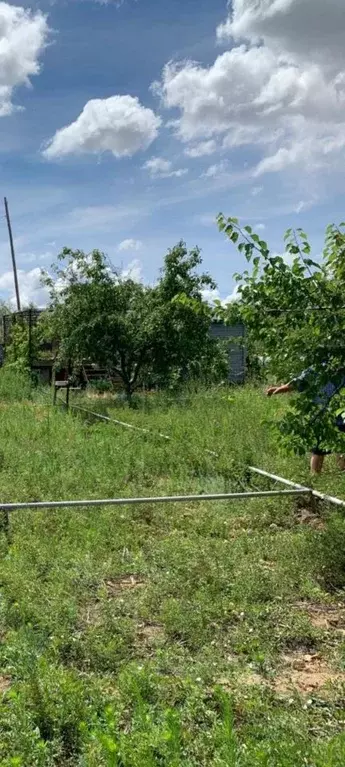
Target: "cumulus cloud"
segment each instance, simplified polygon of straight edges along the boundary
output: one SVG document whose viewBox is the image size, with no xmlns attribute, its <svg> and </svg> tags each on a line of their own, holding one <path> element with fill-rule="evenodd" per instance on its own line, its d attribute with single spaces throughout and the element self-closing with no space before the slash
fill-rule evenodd
<svg viewBox="0 0 345 767">
<path fill-rule="evenodd" d="M 217 177 L 222 174 L 226 171 L 226 165 L 225 161 L 220 163 L 211 165 L 202 175 L 202 177 L 207 178 L 213 178 Z"/>
<path fill-rule="evenodd" d="M 246 39 L 256 44 L 263 40 L 278 52 L 284 50 L 308 60 L 311 52 L 313 60 L 320 60 L 329 64 L 338 58 L 343 62 L 344 8 L 343 0 L 327 0 L 327 6 L 323 0 L 234 0 L 232 4 L 232 11 L 226 21 L 218 27 L 217 35 L 220 40 L 233 39 Z"/>
<path fill-rule="evenodd" d="M 172 162 L 159 157 L 153 157 L 145 163 L 142 167 L 150 173 L 151 178 L 157 178 L 182 177 L 188 173 L 188 169 L 184 168 L 175 170 L 173 168 Z"/>
<path fill-rule="evenodd" d="M 49 159 L 56 159 L 69 154 L 98 153 L 109 151 L 116 157 L 131 156 L 140 150 L 146 150 L 157 136 L 162 119 L 150 109 L 143 106 L 138 99 L 128 95 L 122 96 L 116 95 L 106 99 L 95 99 L 88 102 L 79 116 L 73 123 L 58 130 L 43 151 L 44 156 Z"/>
<path fill-rule="evenodd" d="M 216 300 L 219 300 L 223 306 L 238 300 L 240 296 L 238 286 L 236 285 L 233 290 L 231 294 L 222 299 L 219 289 L 203 289 L 202 294 L 203 300 L 210 304 L 214 304 Z"/>
<path fill-rule="evenodd" d="M 158 90 L 165 108 L 178 110 L 178 117 L 172 122 L 176 133 L 184 143 L 216 141 L 219 147 L 229 150 L 241 146 L 254 145 L 261 154 L 255 175 L 295 168 L 315 171 L 327 166 L 339 167 L 339 159 L 344 165 L 345 135 L 345 69 L 343 49 L 343 39 L 345 31 L 345 16 L 343 0 L 327 0 L 327 10 L 323 0 L 233 0 L 228 20 L 218 29 L 218 37 L 231 43 L 232 48 L 219 55 L 211 66 L 205 67 L 193 61 L 179 63 L 169 62 L 164 69 Z"/>
<path fill-rule="evenodd" d="M 196 158 L 213 154 L 217 149 L 217 145 L 216 141 L 211 139 L 207 141 L 201 142 L 197 144 L 189 146 L 185 149 L 185 154 L 192 158 Z"/>
<path fill-rule="evenodd" d="M 143 272 L 142 264 L 139 260 L 135 259 L 130 262 L 126 268 L 122 269 L 121 274 L 121 279 L 125 280 L 129 279 L 135 282 L 142 282 L 143 277 L 142 270 Z"/>
<path fill-rule="evenodd" d="M 0 2 L 0 116 L 9 115 L 14 109 L 12 98 L 13 92 L 16 87 L 30 84 L 30 77 L 39 74 L 40 69 L 39 58 L 46 45 L 49 31 L 46 17 L 39 11 L 33 12 L 22 7 Z"/>
<path fill-rule="evenodd" d="M 45 306 L 49 297 L 49 293 L 46 287 L 42 286 L 41 281 L 41 269 L 36 267 L 31 270 L 27 271 L 20 269 L 18 271 L 18 280 L 20 293 L 21 303 L 23 307 L 27 306 L 32 303 L 39 307 Z M 0 274 L 0 290 L 3 294 L 5 299 L 8 300 L 13 308 L 16 308 L 16 301 L 14 289 L 13 276 L 12 270 Z"/>
<path fill-rule="evenodd" d="M 141 241 L 133 239 L 126 239 L 119 243 L 118 247 L 118 251 L 122 252 L 123 251 L 137 251 L 141 249 L 143 244 Z"/>
</svg>

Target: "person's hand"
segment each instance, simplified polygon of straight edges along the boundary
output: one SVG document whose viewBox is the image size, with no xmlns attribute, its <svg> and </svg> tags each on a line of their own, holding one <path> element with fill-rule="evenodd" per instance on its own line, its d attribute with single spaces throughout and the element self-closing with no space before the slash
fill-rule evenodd
<svg viewBox="0 0 345 767">
<path fill-rule="evenodd" d="M 271 397 L 273 396 L 275 392 L 277 387 L 269 387 L 266 391 L 266 395 L 269 397 Z"/>
</svg>

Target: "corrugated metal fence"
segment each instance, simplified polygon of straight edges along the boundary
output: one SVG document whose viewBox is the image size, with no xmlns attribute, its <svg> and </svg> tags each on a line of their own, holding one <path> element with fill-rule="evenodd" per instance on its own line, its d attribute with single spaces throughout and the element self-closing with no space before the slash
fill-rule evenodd
<svg viewBox="0 0 345 767">
<path fill-rule="evenodd" d="M 228 326 L 221 322 L 213 322 L 210 329 L 212 337 L 230 341 L 229 356 L 229 381 L 238 384 L 244 383 L 246 372 L 246 362 L 245 333 L 245 328 L 243 324 Z"/>
</svg>

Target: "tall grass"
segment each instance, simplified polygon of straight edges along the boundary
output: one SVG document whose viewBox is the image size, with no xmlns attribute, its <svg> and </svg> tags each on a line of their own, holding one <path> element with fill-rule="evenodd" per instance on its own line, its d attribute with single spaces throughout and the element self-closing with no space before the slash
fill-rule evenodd
<svg viewBox="0 0 345 767">
<path fill-rule="evenodd" d="M 33 384 L 29 374 L 16 371 L 6 366 L 0 369 L 0 402 L 14 402 L 26 400 L 32 398 L 33 388 Z"/>
<path fill-rule="evenodd" d="M 345 528 L 343 516 L 321 507 L 315 524 L 302 523 L 298 501 L 284 498 L 235 503 L 169 505 L 12 513 L 10 543 L 0 531 L 0 764 L 6 767 L 183 767 L 337 767 L 344 763 L 344 692 L 341 674 L 345 658 L 341 630 L 317 627 L 310 618 L 309 605 L 341 612 L 345 582 Z M 248 461 L 299 480 L 307 477 L 306 461 L 284 457 L 264 421 L 285 405 L 268 402 L 259 389 L 245 388 L 184 393 L 178 400 L 164 395 L 140 397 L 136 411 L 117 401 L 81 399 L 85 406 L 172 437 L 169 441 L 52 407 L 48 396 L 35 393 L 12 401 L 0 397 L 1 434 L 0 497 L 2 501 L 89 498 L 249 488 L 253 481 L 247 470 Z M 283 694 L 276 685 L 289 657 L 302 656 L 316 652 L 337 681 L 306 694 L 297 684 Z M 344 481 L 330 464 L 324 483 L 333 483 L 340 494 Z"/>
</svg>

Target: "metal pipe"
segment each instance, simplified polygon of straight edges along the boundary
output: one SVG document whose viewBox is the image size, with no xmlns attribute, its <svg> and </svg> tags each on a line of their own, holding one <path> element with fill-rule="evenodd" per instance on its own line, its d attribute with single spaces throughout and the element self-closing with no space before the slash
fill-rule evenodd
<svg viewBox="0 0 345 767">
<path fill-rule="evenodd" d="M 22 510 L 31 509 L 35 510 L 61 508 L 83 508 L 102 506 L 133 505 L 165 503 L 179 503 L 190 502 L 195 503 L 215 501 L 225 501 L 255 499 L 261 497 L 285 497 L 301 495 L 309 495 L 309 491 L 305 489 L 291 489 L 289 490 L 262 491 L 222 494 L 197 495 L 155 497 L 123 498 L 97 500 L 30 502 L 6 503 L 0 503 L 0 510 L 11 512 L 17 510 Z"/>
<path fill-rule="evenodd" d="M 309 490 L 310 494 L 314 497 L 327 502 L 338 506 L 345 507 L 345 501 L 319 492 L 311 488 L 307 488 L 303 486 L 281 477 L 267 472 L 258 468 L 249 466 L 249 470 L 259 475 L 263 476 L 299 490 Z"/>
<path fill-rule="evenodd" d="M 312 489 L 293 482 L 277 475 L 272 474 L 260 469 L 250 466 L 247 468 L 252 472 L 265 477 L 281 483 L 296 489 L 309 489 L 310 492 L 312 492 Z"/>
<path fill-rule="evenodd" d="M 338 506 L 345 507 L 345 501 L 342 500 L 335 497 L 329 496 L 327 494 L 323 494 L 318 491 L 312 490 L 312 496 L 319 499 Z"/>
</svg>

